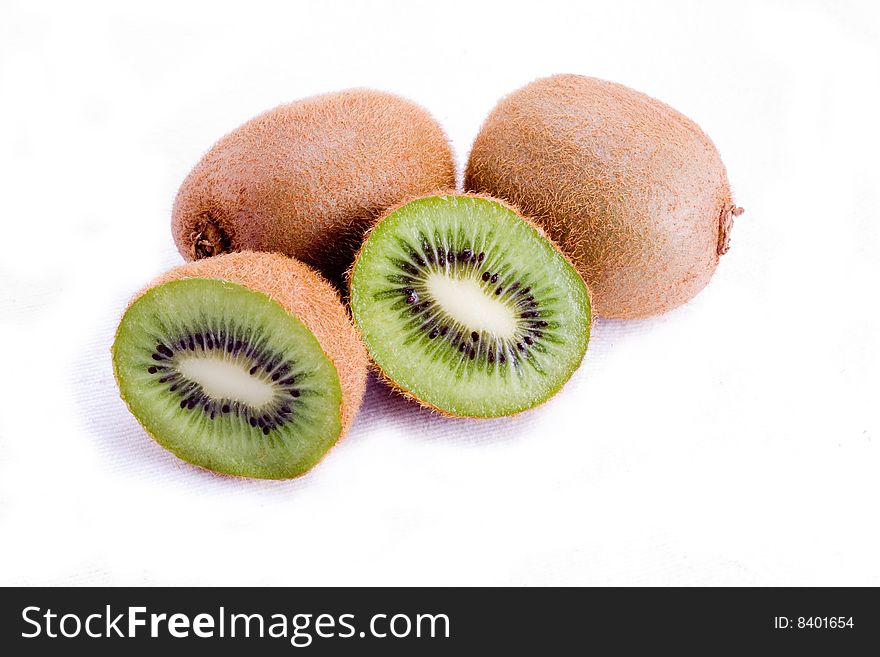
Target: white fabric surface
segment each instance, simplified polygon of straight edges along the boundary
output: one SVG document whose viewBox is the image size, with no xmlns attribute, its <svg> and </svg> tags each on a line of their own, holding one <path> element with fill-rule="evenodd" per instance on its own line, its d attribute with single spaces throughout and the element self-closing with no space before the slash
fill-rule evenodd
<svg viewBox="0 0 880 657">
<path fill-rule="evenodd" d="M 0 5 L 0 174 L 3 253 L 0 257 L 0 584 L 797 584 L 880 584 L 878 413 L 878 128 L 880 16 L 876 3 L 481 3 L 177 3 L 12 3 Z M 169 234 L 170 205 L 181 179 L 215 139 L 263 109 L 303 96 L 356 85 L 403 93 L 429 108 L 449 131 L 461 166 L 482 119 L 499 97 L 534 78 L 557 72 L 576 72 L 616 80 L 663 99 L 698 121 L 719 146 L 744 215 L 735 221 L 731 246 L 710 286 L 690 304 L 659 318 L 638 322 L 598 321 L 585 363 L 557 398 L 522 417 L 488 422 L 444 420 L 403 401 L 373 380 L 353 431 L 312 474 L 291 482 L 242 481 L 214 476 L 176 460 L 146 437 L 117 396 L 108 353 L 118 315 L 131 294 L 164 269 L 180 262 Z"/>
</svg>

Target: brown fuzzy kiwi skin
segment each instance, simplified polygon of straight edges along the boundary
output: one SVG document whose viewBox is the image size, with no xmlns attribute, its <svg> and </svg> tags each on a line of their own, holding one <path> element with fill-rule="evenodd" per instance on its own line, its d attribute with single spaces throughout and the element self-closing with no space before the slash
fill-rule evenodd
<svg viewBox="0 0 880 657">
<path fill-rule="evenodd" d="M 340 409 L 341 430 L 337 442 L 346 435 L 363 401 L 369 364 L 367 352 L 334 287 L 317 272 L 306 265 L 281 254 L 259 252 L 237 252 L 196 261 L 176 267 L 156 278 L 132 299 L 129 306 L 149 289 L 171 281 L 192 278 L 226 280 L 266 295 L 300 320 L 314 335 L 339 375 L 342 398 Z"/>
<path fill-rule="evenodd" d="M 496 195 L 515 204 L 542 226 L 576 265 L 593 292 L 598 316 L 623 319 L 643 318 L 664 312 L 691 299 L 709 282 L 721 255 L 727 251 L 732 218 L 743 212 L 733 202 L 725 168 L 713 143 L 695 123 L 664 103 L 619 84 L 577 75 L 559 75 L 534 81 L 501 100 L 486 119 L 473 146 L 465 172 L 465 189 Z"/>
<path fill-rule="evenodd" d="M 442 128 L 425 109 L 396 95 L 365 89 L 356 89 L 304 99 L 272 109 L 252 119 L 218 141 L 187 176 L 173 202 L 172 231 L 178 250 L 188 261 L 226 252 L 244 250 L 279 252 L 296 258 L 320 271 L 333 282 L 341 284 L 343 271 L 349 266 L 368 226 L 386 209 L 402 199 L 455 186 L 455 165 L 451 146 Z"/>
<path fill-rule="evenodd" d="M 369 236 L 379 223 L 409 203 L 425 198 L 453 196 L 482 199 L 497 203 L 513 212 L 533 228 L 556 249 L 574 270 L 579 271 L 574 263 L 547 234 L 541 226 L 523 214 L 520 209 L 510 202 L 485 194 L 473 192 L 459 193 L 452 188 L 435 193 L 409 198 L 388 209 L 368 230 L 351 266 L 345 273 L 347 296 L 351 298 L 351 288 L 353 272 Z M 485 421 L 498 420 L 523 414 L 541 407 L 553 398 L 568 381 L 562 382 L 559 387 L 538 404 L 529 408 L 503 416 L 496 417 L 457 415 L 423 400 L 400 386 L 369 356 L 370 365 L 377 378 L 399 395 L 416 403 L 422 408 L 433 412 L 446 418 Z M 589 327 L 591 334 L 594 318 L 591 290 L 584 280 L 590 310 Z"/>
</svg>

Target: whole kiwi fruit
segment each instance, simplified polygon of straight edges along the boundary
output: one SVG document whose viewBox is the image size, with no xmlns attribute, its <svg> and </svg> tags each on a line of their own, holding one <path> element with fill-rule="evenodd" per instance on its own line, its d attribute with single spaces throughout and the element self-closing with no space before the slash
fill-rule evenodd
<svg viewBox="0 0 880 657">
<path fill-rule="evenodd" d="M 619 84 L 579 75 L 558 75 L 534 81 L 501 100 L 486 119 L 474 144 L 465 172 L 465 189 L 506 199 L 535 220 L 573 261 L 591 289 L 596 315 L 613 318 L 640 318 L 662 313 L 691 299 L 707 284 L 721 257 L 728 249 L 732 218 L 742 212 L 733 202 L 725 168 L 713 143 L 695 123 L 666 104 Z"/>
<path fill-rule="evenodd" d="M 113 367 L 122 397 L 135 417 L 160 444 L 184 460 L 220 473 L 249 477 L 279 479 L 298 476 L 311 469 L 348 430 L 361 403 L 366 384 L 368 357 L 334 287 L 311 268 L 284 255 L 258 252 L 237 252 L 191 262 L 164 273 L 136 296 L 123 315 L 112 346 Z"/>
<path fill-rule="evenodd" d="M 356 89 L 308 98 L 267 111 L 225 136 L 208 151 L 184 181 L 175 199 L 172 216 L 172 232 L 179 251 L 188 261 L 232 251 L 248 250 L 278 252 L 297 258 L 339 284 L 369 226 L 388 208 L 410 197 L 455 187 L 455 167 L 451 147 L 440 125 L 421 107 L 396 95 L 372 90 Z"/>
</svg>

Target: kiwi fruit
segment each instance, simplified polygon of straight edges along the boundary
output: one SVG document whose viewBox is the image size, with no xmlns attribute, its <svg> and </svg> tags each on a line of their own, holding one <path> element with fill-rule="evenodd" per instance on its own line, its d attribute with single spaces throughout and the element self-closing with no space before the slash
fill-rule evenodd
<svg viewBox="0 0 880 657">
<path fill-rule="evenodd" d="M 494 417 L 511 415 L 543 403 L 561 388 L 583 360 L 589 338 L 591 319 L 589 290 L 575 268 L 541 231 L 505 203 L 488 197 L 455 194 L 428 196 L 411 201 L 389 211 L 369 233 L 350 272 L 350 299 L 352 314 L 368 350 L 382 377 L 402 393 L 444 414 L 459 417 Z"/>
<path fill-rule="evenodd" d="M 659 314 L 689 300 L 707 284 L 728 245 L 733 216 L 743 212 L 733 202 L 725 168 L 713 143 L 694 122 L 662 102 L 618 84 L 578 75 L 559 75 L 534 81 L 501 100 L 486 119 L 474 143 L 465 172 L 465 189 L 506 199 L 539 223 L 575 264 L 590 287 L 597 315 L 614 318 L 639 318 Z"/>
<path fill-rule="evenodd" d="M 187 176 L 177 195 L 172 212 L 172 232 L 179 251 L 189 261 L 228 252 L 244 250 L 278 252 L 292 256 L 313 267 L 340 285 L 366 230 L 388 208 L 410 197 L 455 188 L 455 167 L 451 147 L 441 127 L 422 107 L 395 95 L 370 90 L 350 90 L 306 99 L 276 108 L 250 120 L 218 141 Z"/>
<path fill-rule="evenodd" d="M 280 479 L 298 476 L 311 469 L 348 429 L 364 395 L 368 358 L 335 289 L 308 266 L 280 254 L 239 252 L 193 262 L 173 269 L 157 279 L 131 302 L 120 322 L 112 348 L 113 367 L 121 395 L 136 418 L 159 443 L 183 460 L 220 473 L 259 478 Z"/>
</svg>

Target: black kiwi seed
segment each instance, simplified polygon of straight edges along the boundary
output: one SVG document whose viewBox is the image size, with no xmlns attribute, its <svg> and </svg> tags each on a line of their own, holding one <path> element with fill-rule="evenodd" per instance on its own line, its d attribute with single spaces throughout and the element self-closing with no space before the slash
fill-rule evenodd
<svg viewBox="0 0 880 657">
<path fill-rule="evenodd" d="M 482 275 L 482 279 L 484 282 L 489 280 L 490 276 L 489 272 L 484 272 Z"/>
<path fill-rule="evenodd" d="M 430 333 L 428 338 L 432 339 L 436 338 L 439 334 L 439 330 L 435 328 Z"/>
<path fill-rule="evenodd" d="M 461 254 L 461 258 L 465 261 L 469 260 L 473 254 L 472 250 L 466 248 L 466 249 L 462 250 Z"/>
<path fill-rule="evenodd" d="M 534 342 L 533 338 L 530 336 L 526 335 L 524 338 L 524 340 L 528 345 L 532 345 Z"/>
<path fill-rule="evenodd" d="M 490 279 L 492 283 L 496 283 L 498 279 L 498 274 L 496 273 L 491 276 L 491 279 Z"/>
<path fill-rule="evenodd" d="M 497 295 L 500 295 L 503 289 L 502 287 L 498 287 L 495 291 L 496 296 Z"/>
<path fill-rule="evenodd" d="M 485 258 L 485 254 L 484 252 L 480 252 L 477 258 L 478 260 L 478 262 L 482 262 Z"/>
<path fill-rule="evenodd" d="M 479 334 L 475 331 L 474 330 L 471 334 L 471 338 L 473 341 L 477 341 L 479 338 Z"/>
<path fill-rule="evenodd" d="M 442 326 L 440 329 L 440 335 L 445 336 L 448 332 L 448 326 Z"/>
<path fill-rule="evenodd" d="M 154 374 L 157 372 L 157 368 L 155 366 L 151 366 L 147 369 L 150 374 Z"/>
<path fill-rule="evenodd" d="M 466 346 L 464 342 L 460 342 L 462 343 L 459 343 L 458 350 L 460 352 L 464 352 Z"/>
</svg>

